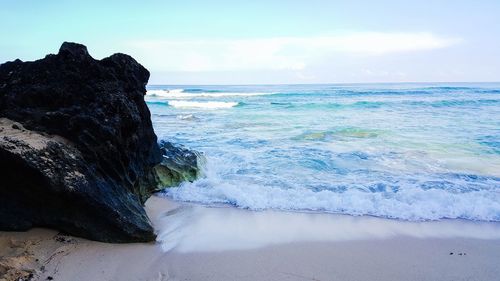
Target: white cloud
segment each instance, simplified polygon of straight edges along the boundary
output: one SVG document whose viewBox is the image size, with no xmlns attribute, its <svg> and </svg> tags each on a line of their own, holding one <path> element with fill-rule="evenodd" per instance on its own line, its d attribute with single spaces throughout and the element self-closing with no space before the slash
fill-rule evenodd
<svg viewBox="0 0 500 281">
<path fill-rule="evenodd" d="M 336 55 L 379 56 L 397 53 L 423 51 L 444 48 L 459 43 L 462 39 L 441 37 L 430 33 L 398 33 L 364 32 L 332 36 L 300 37 L 283 37 L 256 39 L 225 39 L 203 40 L 152 40 L 132 42 L 128 46 L 131 53 L 152 70 L 173 71 L 224 71 L 247 70 L 301 70 L 305 68 L 312 62 Z"/>
</svg>

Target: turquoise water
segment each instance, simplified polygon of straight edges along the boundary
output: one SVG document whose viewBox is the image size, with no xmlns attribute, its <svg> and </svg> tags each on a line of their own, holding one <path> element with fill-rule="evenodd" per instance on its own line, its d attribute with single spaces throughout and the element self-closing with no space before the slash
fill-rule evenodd
<svg viewBox="0 0 500 281">
<path fill-rule="evenodd" d="M 227 204 L 250 209 L 275 209 L 339 213 L 355 215 L 369 215 L 410 220 L 431 220 L 443 218 L 461 218 L 475 220 L 500 221 L 500 84 L 378 84 L 374 85 L 299 85 L 257 86 L 148 86 L 147 101 L 152 113 L 153 125 L 159 138 L 176 142 L 205 153 L 207 161 L 202 179 L 166 191 L 166 195 L 176 200 L 213 204 Z"/>
</svg>

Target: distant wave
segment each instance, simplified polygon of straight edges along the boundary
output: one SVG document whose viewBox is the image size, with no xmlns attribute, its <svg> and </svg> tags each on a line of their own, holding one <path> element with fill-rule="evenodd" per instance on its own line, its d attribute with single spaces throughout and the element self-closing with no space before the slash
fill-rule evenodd
<svg viewBox="0 0 500 281">
<path fill-rule="evenodd" d="M 192 114 L 182 114 L 180 115 L 176 115 L 177 119 L 190 121 L 199 119 L 194 115 Z"/>
<path fill-rule="evenodd" d="M 271 95 L 275 93 L 255 92 L 246 93 L 242 92 L 222 92 L 210 90 L 211 91 L 202 91 L 202 89 L 174 89 L 172 90 L 148 90 L 146 95 L 151 96 L 165 98 L 177 98 L 179 99 L 204 97 L 209 98 L 232 97 L 243 97 L 256 96 Z"/>
<path fill-rule="evenodd" d="M 147 90 L 146 96 L 147 95 L 152 96 L 163 97 L 161 96 L 174 95 L 179 94 L 184 92 L 184 89 L 171 89 L 169 90 Z"/>
<path fill-rule="evenodd" d="M 474 90 L 478 88 L 469 87 L 453 86 L 430 86 L 432 87 L 427 87 L 421 88 L 419 89 L 428 90 L 440 90 L 451 91 L 468 90 Z"/>
<path fill-rule="evenodd" d="M 408 104 L 421 106 L 444 107 L 448 107 L 469 106 L 493 106 L 497 105 L 500 101 L 500 100 L 488 99 L 465 100 L 458 100 L 454 99 L 456 100 L 445 100 L 429 102 L 421 101 L 408 102 Z"/>
<path fill-rule="evenodd" d="M 199 92 L 206 93 L 214 93 L 223 92 L 219 90 L 211 90 L 200 88 L 185 88 L 184 90 L 183 88 L 183 92 L 190 93 L 201 93 Z"/>
<path fill-rule="evenodd" d="M 319 102 L 313 103 L 305 102 L 307 103 L 274 102 L 270 102 L 271 106 L 290 108 L 316 109 L 323 108 L 337 109 L 360 108 L 378 108 L 386 106 L 408 106 L 431 107 L 459 107 L 472 106 L 476 107 L 485 106 L 495 106 L 500 103 L 500 99 L 477 99 L 473 100 L 459 99 L 448 99 L 444 100 L 434 100 L 426 101 L 428 100 L 413 101 L 409 100 L 393 101 L 389 100 L 383 101 L 360 101 L 349 103 L 336 103 L 338 102 L 320 103 Z"/>
<path fill-rule="evenodd" d="M 152 105 L 166 105 L 168 104 L 164 101 L 150 101 L 146 100 L 146 103 Z"/>
<path fill-rule="evenodd" d="M 207 102 L 185 101 L 168 101 L 168 105 L 177 108 L 191 108 L 212 109 L 218 109 L 229 108 L 237 106 L 240 103 L 236 102 Z"/>
</svg>

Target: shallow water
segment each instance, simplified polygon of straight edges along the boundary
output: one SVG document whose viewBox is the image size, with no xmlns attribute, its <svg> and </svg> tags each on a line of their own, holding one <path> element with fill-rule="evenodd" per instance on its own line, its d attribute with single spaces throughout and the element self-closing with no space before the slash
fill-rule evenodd
<svg viewBox="0 0 500 281">
<path fill-rule="evenodd" d="M 260 209 L 308 210 L 356 215 L 369 215 L 410 220 L 430 220 L 444 218 L 461 218 L 473 220 L 500 221 L 500 84 L 379 84 L 373 85 L 214 86 L 149 86 L 146 99 L 151 110 L 154 128 L 160 139 L 168 139 L 205 153 L 207 160 L 203 179 L 167 190 L 166 195 L 176 200 L 198 202 L 206 204 L 230 204 L 241 208 Z"/>
<path fill-rule="evenodd" d="M 202 252 L 252 249 L 281 244 L 301 242 L 329 242 L 378 239 L 388 239 L 396 237 L 410 237 L 422 239 L 429 238 L 447 239 L 451 238 L 492 239 L 496 240 L 500 239 L 500 223 L 474 222 L 463 220 L 453 220 L 414 222 L 406 222 L 369 217 L 357 217 L 342 215 L 307 213 L 280 212 L 269 210 L 254 212 L 243 210 L 223 208 L 208 208 L 196 205 L 181 205 L 176 208 L 160 215 L 156 220 L 155 227 L 158 232 L 157 241 L 161 242 L 162 250 L 167 251 L 173 250 L 181 252 Z"/>
</svg>

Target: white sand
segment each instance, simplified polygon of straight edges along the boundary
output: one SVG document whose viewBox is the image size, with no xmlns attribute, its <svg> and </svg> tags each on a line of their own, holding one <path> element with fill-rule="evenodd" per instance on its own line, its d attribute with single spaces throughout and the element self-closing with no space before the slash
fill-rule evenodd
<svg viewBox="0 0 500 281">
<path fill-rule="evenodd" d="M 50 276 L 57 280 L 250 280 L 463 280 L 500 280 L 500 223 L 479 223 L 457 220 L 421 223 L 413 223 L 367 217 L 355 217 L 335 215 L 277 212 L 254 212 L 229 208 L 211 208 L 176 203 L 166 199 L 154 197 L 147 201 L 147 210 L 158 232 L 161 242 L 146 244 L 108 244 L 67 237 L 62 242 L 55 239 L 56 232 L 38 229 L 25 233 L 0 232 L 0 246 L 9 239 L 35 245 L 26 248 L 27 255 L 38 259 L 38 267 L 45 266 L 44 270 L 35 269 L 40 281 Z"/>
</svg>

